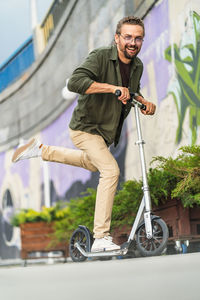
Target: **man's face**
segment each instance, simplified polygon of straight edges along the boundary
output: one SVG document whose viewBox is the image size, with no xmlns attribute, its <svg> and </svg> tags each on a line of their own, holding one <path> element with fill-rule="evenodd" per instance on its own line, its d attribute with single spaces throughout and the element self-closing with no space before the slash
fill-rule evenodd
<svg viewBox="0 0 200 300">
<path fill-rule="evenodd" d="M 120 59 L 126 63 L 131 62 L 129 61 L 139 53 L 142 46 L 143 37 L 144 33 L 143 32 L 143 28 L 139 25 L 123 24 L 121 28 L 121 33 L 119 34 L 115 34 L 115 41 L 117 45 L 118 53 Z"/>
</svg>

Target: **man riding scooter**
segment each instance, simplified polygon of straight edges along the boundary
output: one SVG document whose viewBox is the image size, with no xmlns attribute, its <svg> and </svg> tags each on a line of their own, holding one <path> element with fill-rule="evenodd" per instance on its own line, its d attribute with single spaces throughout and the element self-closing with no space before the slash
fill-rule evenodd
<svg viewBox="0 0 200 300">
<path fill-rule="evenodd" d="M 133 16 L 129 17 L 125 17 L 118 22 L 115 35 L 115 45 L 97 49 L 91 52 L 84 62 L 74 71 L 68 83 L 68 89 L 73 92 L 80 94 L 77 105 L 73 113 L 69 128 L 70 136 L 74 144 L 79 150 L 43 145 L 41 142 L 34 138 L 27 143 L 16 150 L 11 161 L 16 162 L 20 160 L 41 156 L 43 160 L 68 164 L 81 167 L 94 172 L 99 170 L 100 174 L 99 183 L 97 189 L 94 223 L 94 241 L 91 251 L 94 252 L 118 250 L 120 247 L 112 242 L 110 231 L 111 216 L 114 196 L 116 191 L 120 171 L 117 163 L 110 151 L 109 147 L 113 142 L 115 146 L 118 144 L 123 123 L 131 109 L 131 105 L 127 102 L 130 98 L 129 88 L 132 92 L 140 94 L 135 98 L 146 106 L 146 110 L 141 112 L 146 115 L 154 115 L 156 106 L 152 103 L 144 99 L 140 93 L 140 80 L 143 70 L 143 65 L 141 61 L 137 56 L 141 49 L 145 33 L 144 25 L 142 20 Z M 115 91 L 120 90 L 121 94 L 116 100 Z"/>
</svg>

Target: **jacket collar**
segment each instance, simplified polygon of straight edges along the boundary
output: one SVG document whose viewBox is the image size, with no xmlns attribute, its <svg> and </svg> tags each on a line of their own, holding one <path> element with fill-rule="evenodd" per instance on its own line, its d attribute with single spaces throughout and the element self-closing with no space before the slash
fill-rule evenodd
<svg viewBox="0 0 200 300">
<path fill-rule="evenodd" d="M 118 55 L 117 46 L 115 45 L 114 44 L 111 48 L 110 60 L 117 61 L 118 59 Z M 140 60 L 136 57 L 133 57 L 135 58 L 132 60 L 132 67 L 135 68 L 140 65 L 141 65 L 141 64 Z"/>
</svg>

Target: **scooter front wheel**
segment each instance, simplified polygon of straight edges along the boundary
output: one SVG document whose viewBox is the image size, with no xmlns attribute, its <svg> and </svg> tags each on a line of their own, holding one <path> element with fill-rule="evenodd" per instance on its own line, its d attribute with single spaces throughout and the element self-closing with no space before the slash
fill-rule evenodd
<svg viewBox="0 0 200 300">
<path fill-rule="evenodd" d="M 136 234 L 136 246 L 138 250 L 142 255 L 143 256 L 151 256 L 160 255 L 166 247 L 168 239 L 169 234 L 168 233 L 168 228 L 166 224 L 162 219 L 158 218 L 154 218 L 153 220 L 152 218 L 152 232 L 153 234 L 151 239 L 148 239 L 146 235 L 145 224 L 143 223 L 139 228 Z"/>
<path fill-rule="evenodd" d="M 78 228 L 73 233 L 70 240 L 69 251 L 71 257 L 74 262 L 82 262 L 86 260 L 88 258 L 84 256 L 80 253 L 80 252 L 75 245 L 77 243 L 86 251 L 87 251 L 89 244 L 88 238 L 86 233 L 84 229 Z"/>
</svg>

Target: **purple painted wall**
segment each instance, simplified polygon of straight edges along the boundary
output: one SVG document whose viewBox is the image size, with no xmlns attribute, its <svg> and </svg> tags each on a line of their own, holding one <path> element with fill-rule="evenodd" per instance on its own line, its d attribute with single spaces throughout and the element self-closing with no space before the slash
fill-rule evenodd
<svg viewBox="0 0 200 300">
<path fill-rule="evenodd" d="M 20 177 L 22 181 L 24 188 L 27 188 L 29 185 L 29 181 L 30 165 L 30 161 L 28 160 L 24 160 L 22 163 L 22 160 L 19 164 L 17 163 L 11 165 L 11 173 L 13 174 L 17 173 Z"/>
<path fill-rule="evenodd" d="M 143 62 L 144 66 L 144 71 L 141 82 L 141 87 L 147 86 L 148 97 L 151 83 L 151 78 L 147 72 L 147 65 L 152 61 L 154 65 L 154 68 L 156 76 L 156 86 L 158 101 L 159 102 L 166 97 L 167 93 L 167 89 L 170 77 L 168 70 L 170 64 L 164 58 L 164 50 L 168 47 L 170 43 L 169 30 L 169 19 L 168 4 L 168 0 L 164 0 L 159 4 L 155 6 L 151 12 L 146 16 L 144 20 L 145 28 L 145 36 L 144 41 L 141 52 L 139 56 Z"/>
</svg>

